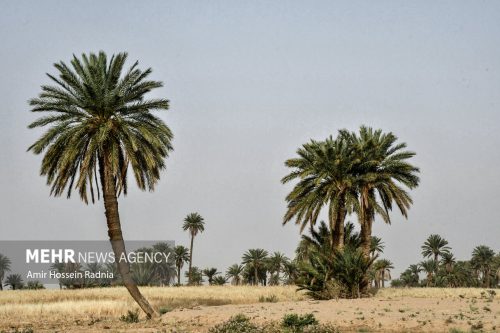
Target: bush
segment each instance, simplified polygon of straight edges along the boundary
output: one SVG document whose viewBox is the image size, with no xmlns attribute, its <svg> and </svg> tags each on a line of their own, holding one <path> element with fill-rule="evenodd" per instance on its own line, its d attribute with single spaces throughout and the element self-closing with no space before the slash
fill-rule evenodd
<svg viewBox="0 0 500 333">
<path fill-rule="evenodd" d="M 305 326 L 316 325 L 318 324 L 318 322 L 312 313 L 308 313 L 310 314 L 301 315 L 295 314 L 287 314 L 283 317 L 282 322 L 282 326 L 286 328 L 290 328 L 294 331 L 296 331 L 301 332 Z"/>
<path fill-rule="evenodd" d="M 263 295 L 259 297 L 259 302 L 265 302 L 274 303 L 278 302 L 278 299 L 276 295 L 272 294 L 273 295 L 265 296 Z"/>
<path fill-rule="evenodd" d="M 172 311 L 172 308 L 171 308 L 167 306 L 164 306 L 159 308 L 159 313 L 162 315 L 171 311 Z"/>
<path fill-rule="evenodd" d="M 136 310 L 132 311 L 128 310 L 127 314 L 120 317 L 120 320 L 127 323 L 138 323 L 139 321 L 139 314 L 138 310 Z"/>
<path fill-rule="evenodd" d="M 217 325 L 210 329 L 209 328 L 209 333 L 264 333 L 264 331 L 260 329 L 255 325 L 251 323 L 249 318 L 242 314 L 237 315 L 232 317 L 227 321 L 223 323 Z"/>
</svg>

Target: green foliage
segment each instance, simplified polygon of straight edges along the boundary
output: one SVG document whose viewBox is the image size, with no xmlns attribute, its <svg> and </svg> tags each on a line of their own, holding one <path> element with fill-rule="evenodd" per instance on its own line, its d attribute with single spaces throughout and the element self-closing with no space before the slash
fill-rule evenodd
<svg viewBox="0 0 500 333">
<path fill-rule="evenodd" d="M 63 61 L 54 65 L 59 72 L 57 76 L 47 74 L 55 85 L 44 85 L 38 97 L 30 100 L 33 112 L 40 112 L 48 114 L 29 124 L 29 128 L 51 126 L 28 150 L 36 154 L 46 151 L 42 161 L 41 175 L 46 176 L 53 195 L 58 196 L 66 191 L 69 198 L 73 187 L 77 190 L 82 200 L 87 203 L 89 194 L 92 202 L 99 197 L 99 178 L 102 182 L 105 162 L 116 182 L 117 194 L 127 193 L 127 174 L 131 168 L 138 187 L 143 190 L 153 190 L 160 177 L 160 171 L 165 168 L 164 160 L 172 149 L 171 141 L 173 136 L 170 130 L 161 119 L 153 115 L 151 111 L 168 109 L 168 99 L 145 99 L 145 95 L 151 91 L 162 86 L 162 82 L 146 80 L 152 71 L 149 67 L 144 71 L 139 70 L 137 61 L 122 75 L 127 53 L 120 53 L 109 58 L 102 51 L 97 54 L 82 55 L 81 59 L 74 56 L 69 67 Z"/>
<path fill-rule="evenodd" d="M 263 295 L 259 297 L 259 302 L 263 302 L 274 303 L 278 302 L 278 297 L 276 295 L 272 294 L 271 295 L 265 296 Z"/>
<path fill-rule="evenodd" d="M 128 310 L 126 315 L 122 315 L 119 320 L 127 323 L 138 323 L 139 321 L 139 313 L 137 309 L 133 311 L 129 310 Z"/>
<path fill-rule="evenodd" d="M 30 290 L 34 290 L 45 289 L 45 286 L 39 281 L 29 281 L 26 286 L 25 288 Z"/>
<path fill-rule="evenodd" d="M 215 276 L 213 279 L 212 284 L 214 285 L 221 286 L 226 284 L 227 280 L 228 279 L 223 276 Z"/>
<path fill-rule="evenodd" d="M 249 318 L 242 314 L 237 315 L 232 317 L 227 321 L 223 323 L 219 324 L 214 327 L 209 329 L 209 333 L 264 333 L 264 331 L 258 328 L 255 324 L 251 323 Z"/>
<path fill-rule="evenodd" d="M 168 306 L 163 306 L 159 308 L 158 312 L 162 315 L 171 311 L 172 311 L 172 308 Z"/>
<path fill-rule="evenodd" d="M 274 322 L 259 326 L 251 322 L 249 318 L 244 315 L 240 314 L 230 318 L 228 321 L 217 325 L 209 329 L 208 333 L 300 333 L 340 333 L 335 327 L 328 325 L 322 325 L 318 323 L 312 314 L 308 314 L 301 316 L 295 314 L 287 315 L 283 318 L 282 322 L 278 323 Z"/>
<path fill-rule="evenodd" d="M 243 254 L 242 261 L 247 271 L 247 280 L 251 283 L 257 285 L 260 281 L 263 285 L 266 281 L 268 256 L 268 252 L 263 249 L 250 249 Z"/>
<path fill-rule="evenodd" d="M 13 290 L 23 289 L 24 285 L 22 278 L 20 274 L 11 274 L 6 277 L 4 285 L 7 286 L 8 286 Z"/>
<path fill-rule="evenodd" d="M 292 314 L 287 314 L 283 317 L 282 322 L 283 327 L 289 328 L 293 329 L 294 332 L 300 332 L 302 331 L 304 327 L 311 325 L 316 325 L 319 323 L 318 322 L 312 313 L 301 315 L 299 315 L 294 313 Z"/>
</svg>

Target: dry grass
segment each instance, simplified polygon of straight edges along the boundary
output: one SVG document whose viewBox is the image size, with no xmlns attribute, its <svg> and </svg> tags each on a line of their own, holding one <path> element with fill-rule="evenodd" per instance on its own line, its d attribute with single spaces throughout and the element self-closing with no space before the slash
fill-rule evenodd
<svg viewBox="0 0 500 333">
<path fill-rule="evenodd" d="M 485 289 L 393 288 L 382 289 L 371 299 L 322 302 L 299 302 L 307 299 L 303 293 L 296 291 L 296 287 L 280 286 L 276 287 L 230 286 L 204 286 L 202 287 L 146 287 L 140 289 L 155 308 L 178 309 L 167 316 L 162 316 L 160 321 L 143 321 L 135 327 L 158 327 L 165 324 L 165 318 L 177 318 L 187 325 L 199 325 L 200 315 L 207 318 L 206 326 L 224 318 L 220 312 L 243 311 L 261 311 L 268 319 L 273 316 L 279 319 L 284 313 L 301 309 L 317 313 L 319 317 L 324 311 L 324 320 L 329 320 L 334 312 L 338 325 L 366 325 L 379 329 L 379 322 L 385 325 L 383 330 L 399 326 L 403 317 L 405 325 L 422 323 L 445 325 L 445 319 L 453 314 L 460 317 L 463 311 L 466 322 L 472 320 L 476 314 L 468 313 L 470 304 L 479 304 L 481 309 L 485 306 L 492 308 L 487 312 L 482 310 L 481 316 L 497 317 L 500 313 L 498 309 L 500 302 L 500 291 L 490 303 L 484 298 Z M 97 332 L 106 327 L 122 330 L 134 329 L 119 321 L 119 317 L 127 312 L 138 308 L 124 288 L 111 288 L 75 290 L 36 290 L 6 291 L 0 292 L 0 331 L 14 327 L 25 327 L 32 326 L 39 330 L 50 332 L 57 328 L 63 331 L 71 331 L 82 325 Z M 279 303 L 265 303 L 250 305 L 259 302 L 259 298 L 275 295 Z M 438 310 L 443 312 L 440 316 L 447 317 L 443 320 L 433 317 Z M 216 305 L 229 305 L 228 307 L 216 308 L 209 307 Z M 383 307 L 391 308 L 390 312 L 381 311 Z M 453 322 L 459 323 L 459 319 L 453 318 Z M 177 327 L 181 321 L 172 324 Z M 181 311 L 180 308 L 194 309 Z M 198 310 L 198 306 L 208 306 Z"/>
<path fill-rule="evenodd" d="M 458 297 L 467 298 L 482 298 L 486 293 L 487 289 L 477 288 L 385 288 L 379 290 L 376 295 L 377 298 L 390 298 L 401 297 L 424 298 L 447 298 L 451 297 L 454 298 Z M 496 289 L 496 294 L 495 299 L 500 299 L 500 291 Z"/>
<path fill-rule="evenodd" d="M 15 320 L 24 323 L 30 323 L 41 318 L 50 323 L 54 323 L 63 321 L 90 320 L 94 318 L 101 318 L 118 317 L 130 310 L 138 308 L 125 289 L 121 287 L 111 288 L 72 290 L 25 290 L 0 292 L 0 323 L 11 323 Z M 296 301 L 306 299 L 302 292 L 296 293 L 296 287 L 280 286 L 273 287 L 233 286 L 204 286 L 200 287 L 142 287 L 141 291 L 154 307 L 159 308 L 163 307 L 171 309 L 178 308 L 190 308 L 202 305 L 212 306 L 217 305 L 258 303 L 260 297 L 275 295 L 279 301 Z"/>
</svg>

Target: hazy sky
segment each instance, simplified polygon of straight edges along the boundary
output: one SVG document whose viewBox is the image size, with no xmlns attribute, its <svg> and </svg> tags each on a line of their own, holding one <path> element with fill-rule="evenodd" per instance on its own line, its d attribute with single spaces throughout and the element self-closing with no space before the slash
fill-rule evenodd
<svg viewBox="0 0 500 333">
<path fill-rule="evenodd" d="M 418 154 L 414 161 L 422 170 L 420 187 L 412 193 L 415 200 L 407 222 L 395 213 L 391 227 L 377 220 L 373 231 L 387 243 L 384 256 L 394 262 L 397 273 L 420 259 L 420 246 L 428 235 L 436 232 L 448 239 L 458 259 L 468 258 L 474 246 L 485 243 L 499 251 L 500 152 L 500 1 L 338 2 L 324 1 L 203 1 L 119 1 L 70 2 L 66 1 L 2 1 L 0 8 L 0 89 L 1 93 L 0 154 L 0 239 L 107 239 L 102 203 L 86 206 L 78 199 L 52 198 L 39 171 L 41 158 L 25 151 L 42 132 L 25 128 L 37 115 L 30 113 L 26 101 L 39 93 L 40 85 L 48 83 L 45 72 L 55 73 L 52 63 L 60 60 L 69 61 L 73 53 L 105 50 L 108 54 L 127 50 L 130 64 L 139 59 L 141 68 L 153 67 L 152 77 L 166 84 L 152 95 L 170 98 L 172 107 L 163 117 L 174 133 L 174 149 L 155 193 L 131 190 L 129 196 L 119 202 L 125 239 L 169 239 L 188 246 L 188 234 L 181 230 L 182 219 L 195 210 L 206 218 L 206 231 L 195 240 L 194 264 L 203 267 L 214 266 L 224 271 L 228 265 L 240 261 L 244 250 L 259 247 L 292 255 L 300 236 L 296 225 L 281 226 L 285 205 L 284 197 L 292 187 L 279 184 L 286 171 L 283 162 L 294 155 L 297 148 L 311 138 L 322 139 L 342 128 L 354 129 L 363 124 L 394 132 Z"/>
</svg>

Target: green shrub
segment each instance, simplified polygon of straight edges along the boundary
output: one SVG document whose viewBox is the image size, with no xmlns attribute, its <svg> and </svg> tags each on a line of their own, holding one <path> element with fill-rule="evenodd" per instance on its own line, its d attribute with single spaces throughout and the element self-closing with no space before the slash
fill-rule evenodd
<svg viewBox="0 0 500 333">
<path fill-rule="evenodd" d="M 159 313 L 162 315 L 171 311 L 172 311 L 172 308 L 171 308 L 167 306 L 164 306 L 159 308 Z"/>
<path fill-rule="evenodd" d="M 259 302 L 265 302 L 274 303 L 278 302 L 278 299 L 276 295 L 272 294 L 273 295 L 265 296 L 263 295 L 259 297 Z"/>
<path fill-rule="evenodd" d="M 260 329 L 255 325 L 251 323 L 249 318 L 242 314 L 239 314 L 232 317 L 227 321 L 223 323 L 217 325 L 209 329 L 209 333 L 264 333 L 264 331 Z"/>
<path fill-rule="evenodd" d="M 139 313 L 137 309 L 133 311 L 128 310 L 127 314 L 120 317 L 120 320 L 127 323 L 135 323 L 139 322 Z"/>
<path fill-rule="evenodd" d="M 318 322 L 312 313 L 307 314 L 303 315 L 299 315 L 294 313 L 295 314 L 287 314 L 283 317 L 282 322 L 282 326 L 286 328 L 291 328 L 296 331 L 302 331 L 303 328 L 307 326 L 313 325 L 317 325 L 319 323 Z"/>
</svg>

